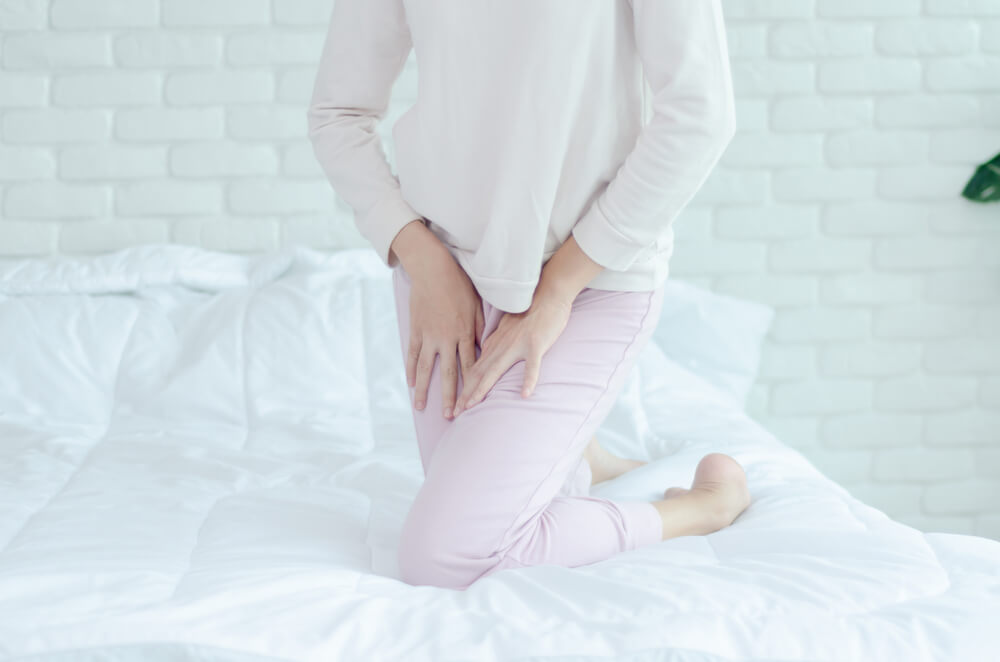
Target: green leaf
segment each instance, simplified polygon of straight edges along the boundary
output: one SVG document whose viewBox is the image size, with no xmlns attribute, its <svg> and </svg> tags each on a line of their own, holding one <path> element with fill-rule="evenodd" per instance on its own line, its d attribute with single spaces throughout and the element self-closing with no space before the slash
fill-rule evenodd
<svg viewBox="0 0 1000 662">
<path fill-rule="evenodd" d="M 1000 153 L 990 161 L 979 166 L 962 192 L 962 196 L 970 200 L 983 203 L 1000 201 Z"/>
</svg>

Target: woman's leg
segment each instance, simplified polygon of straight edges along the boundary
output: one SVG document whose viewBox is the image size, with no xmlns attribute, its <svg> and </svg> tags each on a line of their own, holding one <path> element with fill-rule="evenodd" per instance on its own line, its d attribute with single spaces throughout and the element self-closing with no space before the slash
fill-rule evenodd
<svg viewBox="0 0 1000 662">
<path fill-rule="evenodd" d="M 529 398 L 520 397 L 525 365 L 521 361 L 509 368 L 482 401 L 450 422 L 442 417 L 438 365 L 433 368 L 426 409 L 414 412 L 426 478 L 407 516 L 401 536 L 399 560 L 403 581 L 463 589 L 478 579 L 505 568 L 550 563 L 570 567 L 592 563 L 663 538 L 663 522 L 658 508 L 648 501 L 615 501 L 589 496 L 567 496 L 566 483 L 577 485 L 588 473 L 581 464 L 584 448 L 608 413 L 640 351 L 651 336 L 659 317 L 664 288 L 651 292 L 615 292 L 587 288 L 575 299 L 567 326 L 543 359 L 537 386 Z M 401 338 L 407 338 L 408 303 L 405 272 L 398 267 L 396 282 Z M 496 329 L 503 312 L 484 302 L 485 338 Z"/>
<path fill-rule="evenodd" d="M 428 464 L 442 436 L 453 422 L 443 416 L 441 378 L 439 367 L 440 356 L 435 361 L 430 377 L 425 407 L 421 410 L 413 409 L 413 398 L 416 387 L 409 387 L 409 401 L 413 416 L 419 451 L 425 475 Z M 402 357 L 405 363 L 409 329 L 409 278 L 401 266 L 397 265 L 393 270 L 392 275 Z M 567 496 L 588 495 L 592 480 L 591 466 L 581 451 L 578 463 L 561 487 L 559 494 Z M 461 393 L 463 381 L 460 373 L 456 393 Z M 477 342 L 475 349 L 477 358 L 481 351 Z M 484 320 L 486 317 L 486 306 L 484 306 Z"/>
</svg>

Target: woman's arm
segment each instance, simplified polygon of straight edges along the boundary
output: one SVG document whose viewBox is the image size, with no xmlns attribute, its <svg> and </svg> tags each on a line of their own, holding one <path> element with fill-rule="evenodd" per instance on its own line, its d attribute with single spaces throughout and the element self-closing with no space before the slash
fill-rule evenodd
<svg viewBox="0 0 1000 662">
<path fill-rule="evenodd" d="M 630 0 L 637 48 L 645 76 L 653 92 L 653 117 L 643 128 L 634 147 L 604 191 L 573 227 L 572 232 L 580 247 L 596 262 L 612 270 L 626 270 L 645 249 L 654 244 L 703 184 L 735 133 L 735 111 L 727 45 L 720 0 Z"/>
<path fill-rule="evenodd" d="M 317 159 L 337 194 L 354 209 L 357 229 L 371 244 L 387 267 L 394 267 L 397 262 L 390 249 L 393 240 L 405 225 L 422 217 L 403 199 L 398 180 L 391 170 L 376 129 L 388 109 L 393 83 L 398 77 L 412 48 L 412 41 L 401 0 L 338 0 L 334 5 L 307 115 L 309 136 Z"/>
</svg>

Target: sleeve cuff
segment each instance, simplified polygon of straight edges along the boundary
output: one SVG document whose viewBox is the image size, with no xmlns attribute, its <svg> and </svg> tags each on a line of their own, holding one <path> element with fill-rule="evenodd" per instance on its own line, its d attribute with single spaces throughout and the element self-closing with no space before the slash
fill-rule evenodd
<svg viewBox="0 0 1000 662">
<path fill-rule="evenodd" d="M 370 209 L 359 225 L 359 229 L 363 235 L 372 245 L 382 262 L 389 268 L 396 266 L 395 262 L 390 264 L 389 255 L 391 244 L 401 229 L 411 221 L 422 219 L 421 215 L 412 208 L 398 193 L 381 200 Z"/>
<path fill-rule="evenodd" d="M 571 232 L 581 249 L 593 260 L 608 269 L 622 271 L 628 268 L 647 246 L 638 243 L 621 233 L 608 219 L 600 207 L 600 198 L 597 198 L 588 210 L 573 227 Z"/>
</svg>

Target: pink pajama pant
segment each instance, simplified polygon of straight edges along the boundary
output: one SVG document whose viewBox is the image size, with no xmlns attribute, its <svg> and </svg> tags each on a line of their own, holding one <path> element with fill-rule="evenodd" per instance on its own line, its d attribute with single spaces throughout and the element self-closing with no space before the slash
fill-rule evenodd
<svg viewBox="0 0 1000 662">
<path fill-rule="evenodd" d="M 608 414 L 636 358 L 652 334 L 660 315 L 664 287 L 652 291 L 630 292 L 585 288 L 575 299 L 566 328 L 543 357 L 537 386 L 527 399 L 520 395 L 524 374 L 524 361 L 513 364 L 480 402 L 450 421 L 443 414 L 439 356 L 434 362 L 424 410 L 413 408 L 414 386 L 408 389 L 425 479 L 404 521 L 398 555 L 400 578 L 411 585 L 430 585 L 463 590 L 475 581 L 503 569 L 545 564 L 574 567 L 604 560 L 617 553 L 662 540 L 662 523 L 658 510 L 648 501 L 614 501 L 589 495 L 591 472 L 582 452 Z M 394 293 L 404 362 L 409 338 L 409 277 L 400 264 L 393 269 Z M 483 300 L 484 339 L 495 330 L 504 312 Z"/>
</svg>

